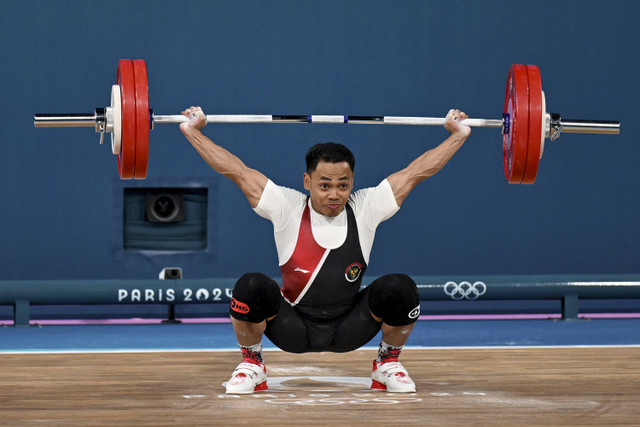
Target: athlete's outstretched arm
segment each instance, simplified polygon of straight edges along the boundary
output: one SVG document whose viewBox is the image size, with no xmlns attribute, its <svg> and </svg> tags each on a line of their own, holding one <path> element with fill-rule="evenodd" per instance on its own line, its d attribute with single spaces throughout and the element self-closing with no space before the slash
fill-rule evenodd
<svg viewBox="0 0 640 427">
<path fill-rule="evenodd" d="M 215 170 L 221 174 L 229 178 L 238 185 L 245 195 L 253 209 L 257 206 L 266 185 L 268 181 L 267 177 L 257 170 L 247 167 L 239 158 L 222 147 L 216 144 L 203 134 L 201 131 L 207 124 L 205 115 L 202 111 L 200 107 L 191 107 L 182 113 L 191 120 L 180 124 L 180 128 L 185 136 L 205 161 Z"/>
<path fill-rule="evenodd" d="M 445 127 L 450 133 L 449 137 L 438 146 L 428 151 L 410 163 L 406 168 L 391 175 L 387 178 L 393 190 L 398 205 L 401 206 L 405 199 L 417 184 L 434 175 L 442 169 L 464 143 L 472 131 L 470 127 L 464 124 L 463 120 L 468 117 L 463 111 L 451 109 L 447 115 L 446 120 Z"/>
</svg>

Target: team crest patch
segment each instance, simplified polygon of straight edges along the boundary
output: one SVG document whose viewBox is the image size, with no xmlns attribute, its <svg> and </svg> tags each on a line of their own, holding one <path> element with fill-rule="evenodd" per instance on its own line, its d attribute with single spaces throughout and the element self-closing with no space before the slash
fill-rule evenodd
<svg viewBox="0 0 640 427">
<path fill-rule="evenodd" d="M 346 269 L 345 273 L 345 277 L 347 281 L 352 282 L 356 281 L 359 278 L 362 271 L 362 266 L 359 262 L 354 262 Z"/>
</svg>

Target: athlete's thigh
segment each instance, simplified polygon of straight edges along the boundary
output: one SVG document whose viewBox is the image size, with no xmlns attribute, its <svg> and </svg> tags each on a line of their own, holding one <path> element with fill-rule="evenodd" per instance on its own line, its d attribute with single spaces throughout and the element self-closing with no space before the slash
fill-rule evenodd
<svg viewBox="0 0 640 427">
<path fill-rule="evenodd" d="M 369 306 L 369 289 L 368 287 L 360 291 L 353 307 L 344 317 L 337 328 L 331 351 L 340 352 L 345 352 L 354 350 L 363 346 L 373 339 L 380 330 L 381 324 L 372 317 Z"/>
<path fill-rule="evenodd" d="M 277 347 L 285 351 L 295 353 L 301 353 L 309 351 L 307 329 L 298 312 L 284 299 L 276 317 L 267 323 L 265 334 Z"/>
</svg>

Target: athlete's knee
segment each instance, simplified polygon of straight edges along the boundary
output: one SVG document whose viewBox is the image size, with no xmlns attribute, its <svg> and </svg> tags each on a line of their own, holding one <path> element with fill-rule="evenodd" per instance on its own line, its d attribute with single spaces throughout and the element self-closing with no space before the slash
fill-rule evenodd
<svg viewBox="0 0 640 427">
<path fill-rule="evenodd" d="M 229 308 L 229 314 L 236 319 L 256 323 L 261 322 L 276 315 L 279 309 L 282 298 L 279 286 L 272 278 L 260 273 L 247 273 L 238 279 L 235 285 Z"/>
<path fill-rule="evenodd" d="M 419 294 L 417 286 L 413 280 L 407 275 L 403 274 L 390 274 L 379 278 L 370 284 L 369 305 L 372 314 L 378 318 L 382 318 L 383 322 L 391 326 L 402 326 L 414 323 L 417 319 L 420 313 Z"/>
</svg>

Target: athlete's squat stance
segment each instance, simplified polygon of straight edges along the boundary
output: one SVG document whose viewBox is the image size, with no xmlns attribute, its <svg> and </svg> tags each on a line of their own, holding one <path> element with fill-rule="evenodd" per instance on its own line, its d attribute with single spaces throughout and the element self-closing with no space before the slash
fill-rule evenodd
<svg viewBox="0 0 640 427">
<path fill-rule="evenodd" d="M 418 288 L 410 277 L 400 274 L 382 276 L 360 291 L 360 284 L 368 262 L 377 225 L 395 214 L 415 186 L 441 169 L 464 143 L 472 130 L 462 122 L 468 116 L 459 110 L 449 110 L 445 125 L 450 134 L 448 138 L 413 161 L 405 168 L 387 177 L 376 187 L 353 192 L 355 159 L 344 145 L 331 143 L 317 144 L 307 152 L 303 184 L 309 195 L 276 185 L 260 172 L 247 166 L 237 157 L 214 143 L 200 131 L 206 126 L 206 118 L 200 107 L 191 107 L 182 113 L 191 120 L 181 124 L 180 129 L 211 168 L 234 181 L 244 193 L 255 212 L 272 221 L 283 282 L 282 288 L 272 279 L 260 273 L 247 273 L 235 285 L 229 311 L 243 358 L 227 384 L 226 393 L 245 394 L 268 388 L 266 370 L 262 357 L 262 339 L 263 333 L 282 350 L 296 353 L 320 351 L 345 352 L 354 350 L 369 342 L 382 328 L 382 339 L 372 372 L 372 388 L 396 392 L 415 392 L 415 384 L 397 359 L 420 313 Z"/>
</svg>

